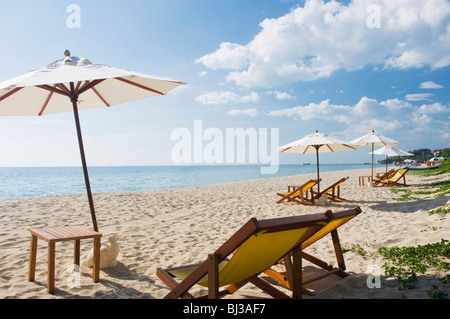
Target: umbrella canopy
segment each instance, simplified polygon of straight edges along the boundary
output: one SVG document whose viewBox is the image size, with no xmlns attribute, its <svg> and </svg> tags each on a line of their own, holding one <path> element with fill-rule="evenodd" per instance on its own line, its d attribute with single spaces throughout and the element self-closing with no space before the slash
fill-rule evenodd
<svg viewBox="0 0 450 319">
<path fill-rule="evenodd" d="M 369 153 L 370 154 L 382 155 L 386 155 L 386 160 L 388 157 L 397 156 L 414 156 L 414 154 L 410 153 L 394 148 L 391 146 L 388 145 Z M 386 162 L 386 172 L 387 170 L 387 160 Z"/>
<path fill-rule="evenodd" d="M 42 115 L 73 110 L 75 119 L 82 163 L 91 214 L 94 230 L 98 230 L 84 150 L 78 113 L 78 109 L 86 109 L 104 106 L 108 107 L 113 105 L 135 100 L 156 96 L 165 95 L 171 90 L 186 83 L 152 76 L 144 74 L 92 63 L 88 59 L 73 57 L 67 49 L 64 58 L 56 61 L 42 68 L 0 83 L 0 115 L 16 116 L 31 115 Z"/>
<path fill-rule="evenodd" d="M 165 95 L 171 90 L 185 83 L 120 69 L 98 64 L 92 64 L 88 59 L 69 56 L 70 52 L 66 51 L 66 57 L 56 61 L 42 68 L 0 83 L 0 115 L 42 115 L 73 110 L 73 104 L 70 98 L 79 96 L 77 103 L 78 109 L 85 109 L 108 106 L 155 96 Z"/>
<path fill-rule="evenodd" d="M 388 145 L 374 151 L 373 154 L 378 155 L 385 155 L 389 157 L 396 156 L 414 156 L 414 154 L 401 150 L 394 148 Z M 371 154 L 372 154 L 372 152 L 368 153 Z"/>
<path fill-rule="evenodd" d="M 293 142 L 280 147 L 279 150 L 280 153 L 301 153 L 299 154 L 315 153 L 317 162 L 317 172 L 318 188 L 320 193 L 319 163 L 319 153 L 332 152 L 344 151 L 349 150 L 356 150 L 358 146 L 326 135 L 322 133 L 318 133 L 316 129 L 316 132 L 312 134 L 308 135 L 303 138 Z"/>
<path fill-rule="evenodd" d="M 374 146 L 395 146 L 399 144 L 399 142 L 392 139 L 379 134 L 376 134 L 373 129 L 372 132 L 360 137 L 355 139 L 350 142 L 354 144 L 361 146 L 372 146 L 372 180 L 374 175 L 373 170 L 373 165 L 374 161 L 373 156 Z"/>
</svg>

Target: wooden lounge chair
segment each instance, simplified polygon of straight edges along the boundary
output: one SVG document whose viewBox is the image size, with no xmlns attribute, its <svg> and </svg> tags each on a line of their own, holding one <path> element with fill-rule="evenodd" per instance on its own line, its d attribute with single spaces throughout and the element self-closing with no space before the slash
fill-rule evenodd
<svg viewBox="0 0 450 319">
<path fill-rule="evenodd" d="M 349 179 L 349 177 L 345 177 L 326 188 L 322 190 L 318 193 L 314 191 L 315 197 L 315 199 L 317 199 L 324 195 L 327 195 L 332 201 L 339 202 L 346 200 L 340 196 L 340 185 L 344 182 Z"/>
<path fill-rule="evenodd" d="M 398 171 L 394 169 L 392 169 L 387 172 L 382 174 L 381 176 L 373 178 L 373 185 L 377 185 L 382 181 L 380 180 L 385 180 L 390 178 L 395 175 L 395 173 Z"/>
<path fill-rule="evenodd" d="M 263 220 L 251 219 L 203 262 L 200 264 L 166 269 L 158 268 L 156 274 L 171 290 L 164 298 L 193 298 L 189 291 L 196 283 L 208 288 L 208 298 L 218 298 L 223 295 L 233 293 L 249 282 L 255 285 L 275 298 L 290 298 L 287 294 L 257 275 L 274 265 L 283 257 L 292 253 L 292 270 L 290 274 L 290 288 L 292 292 L 292 298 L 302 298 L 302 246 L 304 242 L 318 235 L 320 230 L 329 225 L 338 214 L 333 216 L 329 214 L 316 214 Z M 219 287 L 225 287 L 223 290 L 219 292 Z"/>
<path fill-rule="evenodd" d="M 395 176 L 389 177 L 391 178 L 381 180 L 380 182 L 382 185 L 383 186 L 407 186 L 406 183 L 405 174 L 410 170 L 408 169 L 398 169 L 394 175 Z M 399 182 L 402 178 L 403 182 Z"/>
<path fill-rule="evenodd" d="M 309 180 L 309 181 L 300 186 L 288 186 L 288 193 L 277 193 L 277 195 L 283 197 L 276 203 L 280 203 L 285 200 L 292 201 L 302 204 L 314 204 L 313 191 L 313 187 L 319 182 L 316 180 Z M 311 198 L 308 197 L 310 192 Z"/>
<path fill-rule="evenodd" d="M 302 286 L 303 286 L 321 279 L 333 274 L 345 279 L 349 274 L 345 272 L 346 268 L 342 251 L 338 234 L 337 229 L 339 227 L 358 215 L 362 211 L 358 206 L 353 209 L 333 214 L 330 210 L 325 213 L 329 218 L 326 226 L 321 229 L 308 239 L 302 243 L 302 250 L 301 254 L 302 258 L 326 270 L 325 272 L 302 282 Z M 303 251 L 303 250 L 327 235 L 331 234 L 333 246 L 334 248 L 337 261 L 337 267 L 334 267 L 328 264 L 324 261 Z M 291 275 L 293 266 L 292 261 L 292 253 L 283 258 L 278 262 L 284 264 L 286 271 L 285 275 L 270 268 L 266 270 L 265 273 L 272 278 L 286 287 L 289 288 L 292 282 Z M 315 295 L 310 289 L 303 287 L 303 292 L 309 295 Z"/>
</svg>

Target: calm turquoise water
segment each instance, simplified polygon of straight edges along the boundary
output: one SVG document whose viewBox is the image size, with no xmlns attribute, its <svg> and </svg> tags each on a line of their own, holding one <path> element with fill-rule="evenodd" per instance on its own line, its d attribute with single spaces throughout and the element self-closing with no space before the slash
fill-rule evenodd
<svg viewBox="0 0 450 319">
<path fill-rule="evenodd" d="M 119 192 L 178 188 L 211 185 L 265 178 L 289 176 L 316 172 L 316 164 L 310 165 L 280 165 L 278 172 L 274 174 L 261 174 L 259 165 L 183 166 L 107 167 L 90 167 L 89 171 L 92 193 Z M 33 167 L 31 168 L 0 168 L 0 199 L 72 194 L 86 193 L 83 174 L 81 167 Z M 371 164 L 320 164 L 320 172 L 369 168 Z M 382 164 L 375 167 L 384 167 Z"/>
</svg>

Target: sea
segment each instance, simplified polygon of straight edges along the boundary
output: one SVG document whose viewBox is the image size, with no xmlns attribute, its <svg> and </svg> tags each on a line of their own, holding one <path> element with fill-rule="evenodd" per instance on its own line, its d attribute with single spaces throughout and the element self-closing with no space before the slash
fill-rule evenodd
<svg viewBox="0 0 450 319">
<path fill-rule="evenodd" d="M 88 169 L 92 193 L 128 192 L 135 191 L 168 189 L 212 185 L 267 178 L 280 177 L 311 173 L 316 173 L 316 165 L 286 164 L 280 166 L 275 174 L 261 174 L 261 165 L 204 165 L 182 166 L 95 166 Z M 78 194 L 86 193 L 83 171 L 81 167 L 0 167 L 0 200 L 18 198 L 59 195 Z M 320 164 L 320 172 L 336 171 L 371 168 L 371 164 Z M 375 163 L 374 167 L 386 167 Z"/>
</svg>

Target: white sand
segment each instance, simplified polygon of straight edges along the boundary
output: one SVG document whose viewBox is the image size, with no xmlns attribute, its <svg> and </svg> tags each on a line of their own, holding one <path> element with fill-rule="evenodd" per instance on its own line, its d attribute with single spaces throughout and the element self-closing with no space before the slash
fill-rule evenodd
<svg viewBox="0 0 450 319">
<path fill-rule="evenodd" d="M 171 190 L 100 194 L 94 195 L 99 227 L 104 236 L 104 242 L 112 234 L 120 235 L 119 244 L 121 250 L 116 268 L 100 270 L 100 284 L 92 283 L 92 269 L 82 266 L 81 283 L 72 289 L 67 280 L 73 260 L 73 242 L 56 243 L 56 290 L 54 296 L 46 293 L 47 269 L 47 244 L 39 240 L 35 283 L 27 281 L 30 238 L 29 229 L 69 225 L 83 225 L 91 227 L 86 195 L 55 196 L 0 201 L 0 298 L 162 298 L 169 291 L 156 275 L 156 268 L 187 264 L 202 261 L 251 217 L 267 218 L 324 212 L 327 208 L 336 212 L 360 205 L 362 213 L 338 230 L 342 246 L 347 248 L 359 244 L 367 253 L 365 257 L 351 251 L 344 254 L 347 270 L 352 276 L 343 279 L 333 276 L 308 286 L 316 291 L 316 296 L 307 298 L 428 298 L 427 293 L 433 284 L 443 287 L 450 296 L 449 285 L 443 284 L 438 278 L 450 272 L 432 270 L 420 276 L 414 288 L 402 290 L 397 289 L 396 280 L 382 276 L 381 288 L 368 289 L 366 282 L 368 276 L 375 273 L 370 269 L 371 265 L 381 267 L 385 261 L 376 251 L 381 246 L 413 246 L 439 242 L 442 238 L 450 239 L 450 216 L 429 215 L 428 211 L 445 205 L 449 199 L 449 194 L 438 198 L 399 202 L 391 199 L 400 196 L 392 193 L 388 188 L 358 187 L 358 175 L 371 175 L 369 170 L 362 170 L 321 173 L 322 188 L 345 176 L 351 177 L 342 186 L 341 195 L 349 201 L 310 206 L 289 203 L 275 204 L 278 199 L 277 192 L 285 191 L 287 185 L 298 185 L 315 176 L 315 174 L 259 180 L 222 185 Z M 330 237 L 325 237 L 307 249 L 310 253 L 335 264 L 335 259 Z M 268 297 L 257 288 L 248 284 L 231 298 L 249 298 Z M 407 182 L 412 189 L 450 176 L 425 178 L 407 174 Z M 92 247 L 91 241 L 81 241 L 82 259 Z M 305 274 L 316 272 L 315 268 L 305 263 Z"/>
</svg>

